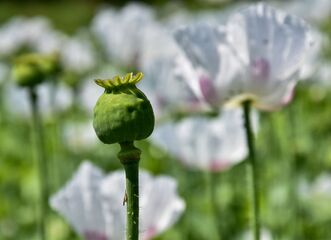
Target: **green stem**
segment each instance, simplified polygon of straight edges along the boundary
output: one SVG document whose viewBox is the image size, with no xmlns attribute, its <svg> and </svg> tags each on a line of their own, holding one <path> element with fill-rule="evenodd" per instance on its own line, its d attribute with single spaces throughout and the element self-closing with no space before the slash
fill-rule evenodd
<svg viewBox="0 0 331 240">
<path fill-rule="evenodd" d="M 258 173 L 256 164 L 255 153 L 254 142 L 254 138 L 250 116 L 250 112 L 251 102 L 246 100 L 243 104 L 244 115 L 244 119 L 246 134 L 246 138 L 249 151 L 249 156 L 247 164 L 247 168 L 250 188 L 250 193 L 252 202 L 252 206 L 253 232 L 255 240 L 260 240 L 260 227 L 259 204 L 259 196 L 258 190 L 259 192 L 258 181 Z"/>
<path fill-rule="evenodd" d="M 209 176 L 210 194 L 210 201 L 212 214 L 213 216 L 213 220 L 216 232 L 216 239 L 220 240 L 221 238 L 222 240 L 221 224 L 220 226 L 221 220 L 222 219 L 219 219 L 218 209 L 217 198 L 217 186 L 218 180 L 217 175 L 218 173 L 209 172 Z"/>
<path fill-rule="evenodd" d="M 48 182 L 47 178 L 48 174 L 47 168 L 45 144 L 41 119 L 39 112 L 38 105 L 38 97 L 36 92 L 34 88 L 30 88 L 29 91 L 30 102 L 31 104 L 32 116 L 34 131 L 34 135 L 37 154 L 37 161 L 40 192 L 39 226 L 40 236 L 41 239 L 44 240 L 46 239 L 46 229 L 45 225 L 46 221 L 48 196 Z"/>
<path fill-rule="evenodd" d="M 288 117 L 290 129 L 289 132 L 289 137 L 291 140 L 291 161 L 289 162 L 290 166 L 288 167 L 289 173 L 289 206 L 292 206 L 293 228 L 291 228 L 293 238 L 298 239 L 303 237 L 302 234 L 303 233 L 302 220 L 300 216 L 301 207 L 300 204 L 300 200 L 296 192 L 298 185 L 299 180 L 298 163 L 300 159 L 298 155 L 298 139 L 299 139 L 298 135 L 299 130 L 298 127 L 299 121 L 296 120 L 296 116 L 299 114 L 296 110 L 297 105 L 293 104 L 288 108 Z"/>
<path fill-rule="evenodd" d="M 3 85 L 4 84 L 0 83 L 0 126 L 4 123 L 5 113 L 4 105 L 3 100 L 4 102 L 3 95 Z"/>
<path fill-rule="evenodd" d="M 51 117 L 50 127 L 52 135 L 51 139 L 52 153 L 52 157 L 50 162 L 49 160 L 49 165 L 52 170 L 52 171 L 50 176 L 52 180 L 52 184 L 50 187 L 51 190 L 56 189 L 58 188 L 60 181 L 60 177 L 58 164 L 57 158 L 59 158 L 60 149 L 59 142 L 59 131 L 60 119 L 58 116 L 56 106 L 56 96 L 58 89 L 58 79 L 55 77 L 56 78 L 52 79 L 51 86 L 52 89 L 50 97 Z"/>
<path fill-rule="evenodd" d="M 126 240 L 138 240 L 139 236 L 139 163 L 141 151 L 133 145 L 133 142 L 123 142 L 125 143 L 120 143 L 121 149 L 118 155 L 118 157 L 123 165 L 125 169 L 126 179 L 126 193 L 127 215 L 127 219 Z"/>
</svg>

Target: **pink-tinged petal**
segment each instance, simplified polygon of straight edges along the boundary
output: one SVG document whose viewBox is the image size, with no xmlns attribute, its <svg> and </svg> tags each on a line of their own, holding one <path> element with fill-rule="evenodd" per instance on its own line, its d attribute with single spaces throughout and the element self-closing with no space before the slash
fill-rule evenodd
<svg viewBox="0 0 331 240">
<path fill-rule="evenodd" d="M 144 240 L 149 240 L 153 238 L 153 237 L 157 235 L 157 230 L 154 226 L 150 226 L 147 230 L 148 231 L 145 231 L 143 235 L 144 235 L 144 239 L 143 237 Z"/>
<path fill-rule="evenodd" d="M 209 170 L 213 172 L 220 172 L 225 170 L 231 167 L 232 164 L 228 161 L 224 161 L 214 160 L 210 163 L 209 168 Z"/>
<path fill-rule="evenodd" d="M 199 80 L 200 90 L 203 97 L 205 101 L 212 105 L 216 105 L 218 101 L 218 95 L 216 91 L 216 89 L 213 83 L 208 77 L 202 76 Z"/>
<path fill-rule="evenodd" d="M 85 239 L 88 240 L 107 240 L 107 238 L 104 234 L 92 231 L 86 231 L 84 234 Z"/>
<path fill-rule="evenodd" d="M 295 88 L 294 87 L 296 86 L 292 86 L 288 91 L 288 92 L 284 97 L 282 101 L 283 106 L 284 105 L 288 105 L 292 100 L 294 96 L 295 92 Z"/>
<path fill-rule="evenodd" d="M 262 110 L 269 111 L 275 111 L 280 109 L 284 106 L 290 103 L 293 98 L 297 79 L 299 72 L 296 72 L 294 75 L 275 86 L 273 91 L 272 92 L 268 92 L 256 102 L 256 107 Z"/>
</svg>

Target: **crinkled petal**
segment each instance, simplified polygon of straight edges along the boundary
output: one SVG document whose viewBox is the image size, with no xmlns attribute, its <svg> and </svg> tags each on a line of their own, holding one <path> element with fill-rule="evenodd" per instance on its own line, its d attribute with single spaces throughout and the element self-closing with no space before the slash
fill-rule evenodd
<svg viewBox="0 0 331 240">
<path fill-rule="evenodd" d="M 81 236 L 84 236 L 86 232 L 96 232 L 103 233 L 105 230 L 105 224 L 101 207 L 99 189 L 99 185 L 103 177 L 102 171 L 85 160 L 80 166 L 78 170 L 72 178 L 66 185 L 66 186 L 53 196 L 50 200 L 50 205 L 68 220 L 68 221 Z"/>
</svg>

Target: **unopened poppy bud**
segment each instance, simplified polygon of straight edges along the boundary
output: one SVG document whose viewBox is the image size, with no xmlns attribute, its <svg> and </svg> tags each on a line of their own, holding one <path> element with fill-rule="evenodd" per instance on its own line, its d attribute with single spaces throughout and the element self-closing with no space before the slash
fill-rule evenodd
<svg viewBox="0 0 331 240">
<path fill-rule="evenodd" d="M 61 71 L 61 67 L 59 57 L 60 56 L 56 53 L 52 53 L 54 54 L 40 56 L 40 64 L 41 68 L 46 76 L 49 76 L 54 75 L 60 72 Z"/>
<path fill-rule="evenodd" d="M 105 88 L 105 91 L 98 100 L 94 109 L 94 118 L 93 125 L 98 137 L 102 142 L 107 144 L 129 142 L 147 138 L 152 132 L 154 128 L 154 115 L 152 107 L 146 96 L 134 85 L 142 79 L 143 74 L 139 73 L 134 76 L 131 72 L 124 77 L 115 76 L 113 79 L 107 80 L 96 80 L 95 82 L 101 87 Z"/>
<path fill-rule="evenodd" d="M 58 57 L 55 55 L 46 55 L 38 54 L 32 53 L 34 54 L 25 54 L 15 59 L 14 65 L 12 71 L 13 77 L 17 84 L 21 86 L 27 86 L 31 87 L 36 85 L 46 80 L 50 76 L 58 72 L 59 70 L 59 66 Z"/>
</svg>

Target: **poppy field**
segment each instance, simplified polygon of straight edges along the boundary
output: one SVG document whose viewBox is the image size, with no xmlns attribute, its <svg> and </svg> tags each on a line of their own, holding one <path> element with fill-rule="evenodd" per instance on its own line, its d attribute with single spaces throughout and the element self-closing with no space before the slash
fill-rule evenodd
<svg viewBox="0 0 331 240">
<path fill-rule="evenodd" d="M 37 1 L 20 8 L 11 3 L 0 3 L 0 107 L 0 240 L 79 240 L 278 240 L 331 240 L 331 4 L 329 0 L 256 1 L 200 1 L 157 2 L 73 1 L 52 3 L 48 6 Z M 67 9 L 77 5 L 77 12 Z"/>
</svg>

